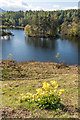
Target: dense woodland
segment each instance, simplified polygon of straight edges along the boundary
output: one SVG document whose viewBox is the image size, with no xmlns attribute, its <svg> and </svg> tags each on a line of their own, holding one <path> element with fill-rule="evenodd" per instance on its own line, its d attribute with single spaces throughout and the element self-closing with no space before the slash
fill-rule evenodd
<svg viewBox="0 0 80 120">
<path fill-rule="evenodd" d="M 76 36 L 80 37 L 80 19 L 79 21 L 80 14 L 80 10 L 72 9 L 74 10 L 67 10 L 63 11 L 65 10 L 53 11 L 42 11 L 44 10 L 38 11 L 32 11 L 30 10 L 25 12 L 21 11 L 13 12 L 15 11 L 7 11 L 6 13 L 2 13 L 0 16 L 1 18 L 2 16 L 2 23 L 3 27 L 9 28 L 26 27 L 24 28 L 25 32 L 26 33 L 30 36 L 43 36 L 47 37 L 52 36 L 52 37 L 57 36 L 57 33 L 62 33 L 63 35 Z"/>
</svg>

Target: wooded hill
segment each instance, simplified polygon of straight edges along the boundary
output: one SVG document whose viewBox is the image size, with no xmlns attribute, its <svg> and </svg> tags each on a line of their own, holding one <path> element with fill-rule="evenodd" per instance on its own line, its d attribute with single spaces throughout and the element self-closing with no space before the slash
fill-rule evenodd
<svg viewBox="0 0 80 120">
<path fill-rule="evenodd" d="M 2 22 L 3 28 L 5 25 L 5 28 L 22 27 L 25 27 L 25 32 L 30 36 L 40 36 L 40 35 L 48 37 L 49 36 L 56 36 L 58 32 L 63 34 L 66 35 L 75 36 L 79 36 L 80 38 L 80 19 L 79 21 L 80 15 L 80 10 L 73 9 L 71 10 L 67 10 L 63 11 L 65 10 L 53 11 L 42 11 L 44 10 L 38 11 L 32 11 L 30 10 L 25 12 L 21 11 L 13 12 L 15 11 L 7 11 L 6 13 L 2 13 L 0 16 L 1 18 L 2 16 Z"/>
</svg>

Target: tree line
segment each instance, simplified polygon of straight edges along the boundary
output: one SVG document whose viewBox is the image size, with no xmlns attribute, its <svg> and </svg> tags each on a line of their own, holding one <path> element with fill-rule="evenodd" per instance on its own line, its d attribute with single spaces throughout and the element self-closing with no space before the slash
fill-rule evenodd
<svg viewBox="0 0 80 120">
<path fill-rule="evenodd" d="M 6 13 L 2 13 L 0 16 L 2 17 L 2 25 L 8 28 L 15 27 L 19 27 L 17 26 L 24 27 L 25 27 L 25 31 L 27 34 L 35 36 L 36 35 L 51 36 L 55 36 L 58 34 L 56 33 L 61 33 L 66 35 L 75 36 L 80 36 L 80 18 L 79 20 L 80 14 L 80 10 L 73 9 L 71 10 L 67 10 L 63 11 L 65 10 L 51 11 L 42 11 L 44 10 L 38 11 L 32 11 L 30 10 L 25 12 L 21 11 L 13 12 L 15 11 L 7 11 Z"/>
</svg>

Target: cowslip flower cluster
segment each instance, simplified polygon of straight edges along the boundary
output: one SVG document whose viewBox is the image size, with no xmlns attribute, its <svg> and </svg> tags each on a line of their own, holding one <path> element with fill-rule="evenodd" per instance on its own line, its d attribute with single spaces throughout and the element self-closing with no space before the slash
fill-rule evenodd
<svg viewBox="0 0 80 120">
<path fill-rule="evenodd" d="M 65 93 L 65 90 L 63 89 L 58 89 L 58 85 L 57 81 L 53 80 L 53 81 L 48 82 L 50 83 L 46 82 L 41 83 L 43 84 L 42 87 L 43 88 L 40 88 L 36 89 L 36 93 L 35 94 L 29 93 L 28 92 L 26 96 L 23 94 L 21 94 L 21 99 L 20 100 L 21 102 L 26 101 L 33 103 L 31 102 L 33 102 L 37 104 L 40 108 L 52 108 L 57 109 L 60 105 L 60 100 L 61 102 L 60 96 Z"/>
</svg>

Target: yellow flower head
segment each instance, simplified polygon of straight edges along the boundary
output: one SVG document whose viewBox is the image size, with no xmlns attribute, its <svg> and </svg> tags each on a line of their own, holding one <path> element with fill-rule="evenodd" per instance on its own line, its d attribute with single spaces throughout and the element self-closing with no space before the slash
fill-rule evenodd
<svg viewBox="0 0 80 120">
<path fill-rule="evenodd" d="M 60 89 L 59 92 L 59 96 L 60 96 L 65 93 L 65 90 L 64 89 Z"/>
<path fill-rule="evenodd" d="M 27 93 L 28 98 L 32 98 L 33 97 L 32 93 Z"/>
<path fill-rule="evenodd" d="M 27 95 L 32 96 L 32 93 L 27 93 Z"/>
<path fill-rule="evenodd" d="M 26 98 L 26 96 L 22 96 L 22 100 L 25 100 Z"/>
<path fill-rule="evenodd" d="M 40 92 L 40 96 L 44 96 L 45 94 L 44 90 L 41 94 Z"/>
<path fill-rule="evenodd" d="M 53 91 L 51 89 L 49 93 L 51 96 L 53 93 Z"/>
<path fill-rule="evenodd" d="M 64 89 L 60 89 L 61 92 L 64 93 L 65 93 L 65 90 Z"/>
<path fill-rule="evenodd" d="M 35 95 L 33 93 L 32 97 L 34 100 Z"/>
<path fill-rule="evenodd" d="M 55 89 L 51 89 L 49 94 L 51 94 L 51 95 L 57 92 L 57 90 Z"/>
<path fill-rule="evenodd" d="M 24 93 L 20 94 L 21 96 L 21 97 L 25 95 L 23 94 Z"/>
<path fill-rule="evenodd" d="M 37 89 L 36 90 L 39 95 L 42 91 L 42 88 L 39 88 Z"/>
<path fill-rule="evenodd" d="M 34 99 L 32 99 L 32 102 L 34 102 Z"/>
<path fill-rule="evenodd" d="M 58 89 L 58 83 L 54 88 L 55 90 Z"/>
<path fill-rule="evenodd" d="M 40 99 L 39 97 L 38 101 L 42 100 Z"/>
<path fill-rule="evenodd" d="M 58 85 L 57 81 L 53 80 L 55 81 L 50 81 L 50 83 L 54 86 L 58 86 Z"/>
<path fill-rule="evenodd" d="M 55 94 L 57 90 L 55 88 L 54 92 Z"/>
<path fill-rule="evenodd" d="M 50 88 L 50 84 L 45 82 L 44 81 L 42 89 L 43 87 L 45 90 L 49 90 Z"/>
</svg>

